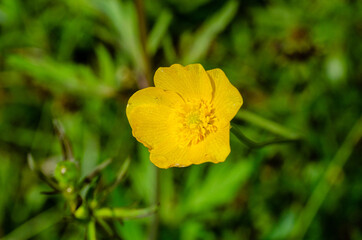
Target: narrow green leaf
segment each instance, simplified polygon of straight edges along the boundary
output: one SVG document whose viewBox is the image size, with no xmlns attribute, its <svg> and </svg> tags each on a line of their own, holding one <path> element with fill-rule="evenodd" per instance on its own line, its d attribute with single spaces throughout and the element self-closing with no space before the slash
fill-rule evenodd
<svg viewBox="0 0 362 240">
<path fill-rule="evenodd" d="M 41 213 L 38 215 L 27 221 L 14 230 L 2 239 L 3 240 L 24 240 L 29 239 L 33 237 L 42 232 L 48 228 L 61 221 L 62 217 L 63 217 L 62 213 L 59 209 L 55 209 L 53 208 L 51 209 Z"/>
<path fill-rule="evenodd" d="M 142 218 L 150 215 L 154 213 L 155 213 L 158 208 L 157 206 L 153 206 L 151 207 L 139 209 L 116 208 L 102 208 L 95 211 L 95 216 L 101 218 L 106 218 L 123 219 L 127 219 Z"/>
<path fill-rule="evenodd" d="M 153 56 L 159 48 L 161 40 L 162 40 L 172 20 L 172 15 L 169 11 L 169 10 L 166 9 L 162 11 L 162 12 L 159 16 L 156 22 L 149 35 L 147 45 L 147 50 L 150 56 Z"/>
<path fill-rule="evenodd" d="M 108 18 L 115 29 L 119 37 L 119 42 L 122 49 L 127 52 L 134 65 L 143 70 L 145 69 L 145 64 L 143 56 L 137 22 L 136 11 L 133 2 L 118 1 L 114 0 L 110 0 L 108 1 L 94 1 L 96 8 L 105 14 L 106 17 Z"/>
<path fill-rule="evenodd" d="M 98 62 L 99 70 L 99 74 L 100 80 L 104 81 L 105 84 L 109 86 L 115 86 L 116 83 L 115 78 L 115 68 L 113 64 L 113 61 L 111 56 L 107 50 L 103 45 L 101 45 L 97 47 L 96 51 Z"/>
<path fill-rule="evenodd" d="M 86 185 L 84 184 L 90 183 L 94 178 L 100 174 L 102 170 L 108 166 L 112 161 L 112 159 L 108 159 L 100 164 L 90 173 L 82 180 L 80 186 L 82 187 Z"/>
<path fill-rule="evenodd" d="M 353 152 L 355 146 L 359 141 L 362 137 L 362 117 L 360 117 L 355 124 L 351 129 L 343 143 L 336 153 L 334 157 L 330 162 L 323 176 L 314 190 L 310 196 L 306 205 L 302 210 L 294 225 L 292 232 L 290 234 L 289 239 L 303 239 L 308 229 L 323 203 L 331 189 L 334 184 L 343 170 L 345 164 Z"/>
<path fill-rule="evenodd" d="M 243 110 L 242 110 L 238 112 L 236 116 L 236 120 L 241 119 L 255 125 L 265 129 L 276 134 L 284 137 L 288 139 L 299 139 L 300 135 L 297 133 L 277 123 L 257 115 L 249 111 Z"/>
<path fill-rule="evenodd" d="M 185 64 L 196 62 L 200 59 L 205 56 L 212 42 L 220 32 L 222 32 L 231 21 L 236 14 L 239 3 L 240 2 L 232 0 L 227 3 L 216 13 L 202 25 L 200 29 L 196 33 L 193 39 L 193 43 L 190 48 L 185 54 L 182 59 L 182 62 Z"/>
<path fill-rule="evenodd" d="M 96 219 L 97 222 L 110 237 L 113 237 L 114 235 L 114 233 L 110 225 L 104 220 L 100 218 Z"/>
<path fill-rule="evenodd" d="M 57 192 L 61 191 L 60 190 L 58 184 L 56 183 L 50 178 L 43 173 L 40 168 L 36 165 L 34 160 L 31 154 L 28 154 L 28 164 L 31 170 L 32 170 L 36 173 L 38 177 L 50 186 L 51 188 Z"/>
<path fill-rule="evenodd" d="M 232 200 L 237 192 L 249 178 L 254 170 L 254 163 L 250 159 L 237 162 L 227 161 L 220 165 L 214 165 L 210 167 L 207 175 L 202 177 L 202 179 L 197 179 L 188 193 L 182 201 L 182 204 L 178 214 L 185 216 L 188 214 L 201 212 L 227 203 Z"/>
<path fill-rule="evenodd" d="M 62 125 L 59 120 L 55 119 L 54 118 L 53 123 L 54 127 L 56 135 L 57 135 L 59 140 L 61 144 L 63 155 L 63 160 L 71 161 L 75 161 L 73 154 L 72 148 L 70 143 L 65 133 L 64 127 Z"/>
<path fill-rule="evenodd" d="M 92 71 L 90 67 L 84 65 L 63 63 L 48 57 L 38 58 L 33 56 L 19 55 L 15 54 L 7 57 L 7 64 L 11 67 L 20 72 L 30 76 L 35 83 L 42 86 L 47 89 L 56 94 L 74 94 L 82 96 L 97 96 L 106 97 L 113 96 L 115 92 L 114 89 L 107 86 L 101 83 Z M 48 84 L 50 80 L 52 84 Z"/>
<path fill-rule="evenodd" d="M 29 168 L 33 171 L 35 171 L 35 163 L 33 158 L 31 154 L 29 153 L 28 152 L 27 161 L 28 159 L 28 164 Z"/>
<path fill-rule="evenodd" d="M 164 50 L 165 57 L 168 63 L 175 63 L 177 58 L 177 56 L 175 48 L 172 42 L 172 39 L 170 35 L 168 33 L 164 38 L 162 43 L 163 47 L 163 52 Z"/>
<path fill-rule="evenodd" d="M 118 172 L 117 177 L 115 181 L 105 188 L 101 189 L 100 195 L 99 198 L 98 203 L 102 203 L 107 197 L 118 185 L 123 179 L 127 171 L 130 164 L 130 158 L 128 157 L 123 163 L 121 167 Z"/>
</svg>

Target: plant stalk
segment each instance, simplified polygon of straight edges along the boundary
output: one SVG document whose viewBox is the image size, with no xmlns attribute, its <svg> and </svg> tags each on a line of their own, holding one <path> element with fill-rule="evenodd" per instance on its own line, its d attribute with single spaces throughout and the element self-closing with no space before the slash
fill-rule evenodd
<svg viewBox="0 0 362 240">
<path fill-rule="evenodd" d="M 151 69 L 151 61 L 149 55 L 147 51 L 147 36 L 146 21 L 144 8 L 144 4 L 143 0 L 135 0 L 136 10 L 137 10 L 138 22 L 140 38 L 141 39 L 142 53 L 144 65 L 143 73 L 146 79 L 145 83 L 144 81 L 139 82 L 140 88 L 142 88 L 152 86 Z"/>
</svg>

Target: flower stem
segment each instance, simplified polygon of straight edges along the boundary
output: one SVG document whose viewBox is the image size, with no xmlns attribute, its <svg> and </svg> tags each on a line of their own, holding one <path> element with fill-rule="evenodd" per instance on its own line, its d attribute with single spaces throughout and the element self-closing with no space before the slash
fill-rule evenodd
<svg viewBox="0 0 362 240">
<path fill-rule="evenodd" d="M 147 37 L 146 22 L 144 10 L 144 4 L 143 0 L 135 0 L 136 7 L 137 13 L 139 30 L 141 41 L 144 66 L 145 69 L 143 69 L 144 73 L 144 75 L 147 81 L 145 82 L 139 82 L 139 84 L 141 88 L 148 87 L 152 85 L 151 74 L 151 61 L 148 53 L 146 43 L 147 45 Z"/>
<path fill-rule="evenodd" d="M 95 215 L 97 218 L 101 218 L 105 219 L 110 218 L 124 219 L 135 218 L 139 218 L 147 216 L 152 214 L 156 211 L 157 207 L 158 206 L 153 206 L 151 207 L 139 209 L 116 208 L 102 208 L 98 209 L 95 211 Z"/>
<path fill-rule="evenodd" d="M 96 232 L 95 221 L 93 220 L 91 220 L 88 224 L 87 228 L 87 232 L 88 240 L 94 240 L 98 239 L 96 237 Z"/>
<path fill-rule="evenodd" d="M 298 139 L 277 139 L 260 143 L 255 142 L 247 137 L 232 123 L 232 125 L 234 125 L 231 129 L 231 131 L 238 139 L 240 141 L 251 149 L 257 148 L 261 148 L 266 146 L 274 144 L 289 143 L 298 141 Z"/>
<path fill-rule="evenodd" d="M 152 86 L 152 79 L 151 74 L 152 62 L 147 50 L 147 34 L 145 14 L 144 8 L 144 4 L 143 0 L 135 0 L 136 7 L 137 11 L 139 31 L 141 39 L 145 69 L 144 70 L 144 74 L 147 80 L 145 85 L 139 81 L 140 88 Z M 159 217 L 157 213 L 152 217 L 149 234 L 149 240 L 153 240 L 157 239 L 159 220 Z M 156 207 L 159 202 L 159 188 L 160 184 L 159 175 L 159 169 L 155 167 L 154 180 L 154 198 L 152 202 Z"/>
<path fill-rule="evenodd" d="M 112 237 L 114 235 L 112 229 L 106 221 L 100 218 L 99 219 L 98 217 L 97 222 L 110 237 Z"/>
<path fill-rule="evenodd" d="M 159 204 L 160 198 L 160 171 L 158 168 L 154 167 L 154 175 L 155 179 L 154 184 L 154 191 L 153 200 L 152 200 L 154 205 L 156 206 Z M 148 239 L 151 240 L 156 240 L 158 235 L 159 219 L 159 215 L 157 211 L 152 217 L 151 224 L 149 230 L 149 235 Z"/>
<path fill-rule="evenodd" d="M 139 81 L 140 88 L 152 86 L 152 82 L 151 73 L 152 64 L 151 59 L 147 51 L 147 35 L 146 22 L 144 8 L 144 4 L 143 0 L 135 0 L 136 8 L 137 9 L 138 23 L 141 40 L 145 68 L 144 70 L 144 74 L 147 80 L 147 84 L 146 86 Z M 152 217 L 149 234 L 149 240 L 153 240 L 157 239 L 159 220 L 159 217 L 157 213 Z M 156 207 L 159 202 L 159 188 L 160 184 L 159 175 L 159 169 L 155 167 L 154 180 L 154 198 L 152 202 Z"/>
<path fill-rule="evenodd" d="M 286 138 L 289 139 L 296 139 L 300 138 L 299 134 L 296 133 L 275 122 L 271 121 L 249 111 L 243 110 L 242 110 L 237 113 L 236 117 L 236 121 L 232 120 L 235 122 L 239 119 L 243 120 L 269 131 Z"/>
</svg>

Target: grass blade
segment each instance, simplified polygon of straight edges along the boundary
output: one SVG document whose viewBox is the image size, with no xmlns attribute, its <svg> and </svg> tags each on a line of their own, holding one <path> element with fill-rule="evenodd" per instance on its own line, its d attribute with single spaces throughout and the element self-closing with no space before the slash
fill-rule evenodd
<svg viewBox="0 0 362 240">
<path fill-rule="evenodd" d="M 196 33 L 193 39 L 193 43 L 190 48 L 185 54 L 182 59 L 182 62 L 185 64 L 196 62 L 200 59 L 205 56 L 212 42 L 220 32 L 222 32 L 231 21 L 237 12 L 237 7 L 238 9 L 239 2 L 231 0 L 222 7 L 222 9 L 205 22 L 201 27 Z"/>
<path fill-rule="evenodd" d="M 43 212 L 29 220 L 14 230 L 6 236 L 0 240 L 22 240 L 29 239 L 35 236 L 48 228 L 61 221 L 62 217 L 63 217 L 62 213 L 63 212 L 53 208 L 44 212 Z"/>
<path fill-rule="evenodd" d="M 160 15 L 157 20 L 157 21 L 154 26 L 149 35 L 147 46 L 148 53 L 152 56 L 155 54 L 158 49 L 160 45 L 160 43 L 164 36 L 172 20 L 172 15 L 168 10 L 164 10 Z"/>
</svg>

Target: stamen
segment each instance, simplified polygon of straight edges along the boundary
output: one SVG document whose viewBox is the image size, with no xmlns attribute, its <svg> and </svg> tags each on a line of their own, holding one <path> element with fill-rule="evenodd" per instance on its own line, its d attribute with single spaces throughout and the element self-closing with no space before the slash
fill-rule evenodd
<svg viewBox="0 0 362 240">
<path fill-rule="evenodd" d="M 211 133 L 215 132 L 217 129 L 216 125 L 217 119 L 215 116 L 215 111 L 211 103 L 206 102 L 202 100 L 196 101 L 188 101 L 182 108 L 178 115 L 179 120 L 180 124 L 179 132 L 180 137 L 180 141 L 182 145 L 189 146 L 195 144 L 197 144 L 202 141 Z"/>
</svg>

